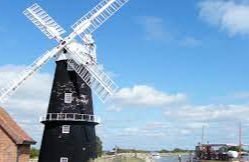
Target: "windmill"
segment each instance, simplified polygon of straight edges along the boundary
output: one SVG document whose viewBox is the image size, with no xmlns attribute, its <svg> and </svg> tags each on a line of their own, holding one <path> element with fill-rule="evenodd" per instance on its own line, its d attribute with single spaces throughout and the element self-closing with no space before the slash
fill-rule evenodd
<svg viewBox="0 0 249 162">
<path fill-rule="evenodd" d="M 63 39 L 62 35 L 66 31 L 57 23 L 37 4 L 35 4 L 25 10 L 24 13 L 49 39 L 54 39 L 58 42 L 57 46 L 43 54 L 36 60 L 14 80 L 6 85 L 0 92 L 0 101 L 3 102 L 9 97 L 25 82 L 30 78 L 50 60 L 56 57 L 56 68 L 48 109 L 47 114 L 41 118 L 41 122 L 45 125 L 41 147 L 39 162 L 85 162 L 92 158 L 96 158 L 95 151 L 95 126 L 99 123 L 93 112 L 92 95 L 92 90 L 101 101 L 105 102 L 109 96 L 113 95 L 117 91 L 118 87 L 103 70 L 97 63 L 96 54 L 96 46 L 92 34 L 98 28 L 124 5 L 129 0 L 103 0 L 94 8 L 81 18 L 72 26 L 73 32 Z M 83 40 L 83 44 L 76 41 L 78 36 Z"/>
</svg>

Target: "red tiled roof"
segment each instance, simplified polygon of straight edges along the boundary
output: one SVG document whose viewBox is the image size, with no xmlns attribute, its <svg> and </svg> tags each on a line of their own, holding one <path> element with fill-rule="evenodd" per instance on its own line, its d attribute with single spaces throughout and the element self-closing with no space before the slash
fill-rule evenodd
<svg viewBox="0 0 249 162">
<path fill-rule="evenodd" d="M 10 116 L 4 109 L 0 107 L 0 126 L 14 142 L 16 144 L 34 144 L 37 142 L 27 135 L 22 129 Z"/>
</svg>

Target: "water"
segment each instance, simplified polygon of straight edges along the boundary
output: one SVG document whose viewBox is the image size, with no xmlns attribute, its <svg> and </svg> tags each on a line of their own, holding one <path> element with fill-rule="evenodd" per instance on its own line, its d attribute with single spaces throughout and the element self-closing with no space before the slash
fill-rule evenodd
<svg viewBox="0 0 249 162">
<path fill-rule="evenodd" d="M 159 159 L 155 161 L 157 162 L 179 162 L 178 156 L 169 156 L 167 157 L 162 157 Z M 185 155 L 187 156 L 182 156 L 182 158 L 181 162 L 189 162 L 190 158 L 190 156 L 189 156 Z M 242 160 L 247 161 L 249 161 L 249 157 L 247 156 L 246 156 L 242 158 Z"/>
</svg>

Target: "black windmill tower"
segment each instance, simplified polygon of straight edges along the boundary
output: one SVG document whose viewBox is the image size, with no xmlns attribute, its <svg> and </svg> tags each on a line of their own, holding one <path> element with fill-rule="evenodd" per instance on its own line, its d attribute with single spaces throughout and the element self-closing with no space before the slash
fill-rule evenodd
<svg viewBox="0 0 249 162">
<path fill-rule="evenodd" d="M 57 24 L 39 5 L 35 4 L 25 10 L 24 13 L 48 38 L 57 40 L 59 44 L 41 56 L 36 60 L 14 80 L 8 83 L 5 88 L 0 91 L 0 101 L 3 102 L 21 86 L 26 80 L 30 78 L 44 65 L 52 58 L 56 57 L 56 68 L 47 114 L 41 118 L 41 122 L 45 125 L 40 153 L 39 162 L 85 162 L 96 157 L 96 143 L 95 126 L 99 123 L 94 114 L 92 96 L 93 91 L 103 103 L 109 96 L 114 94 L 117 90 L 116 85 L 97 63 L 96 58 L 96 46 L 91 34 L 124 5 L 129 0 L 103 0 L 94 8 L 72 26 L 73 32 L 64 38 L 61 35 L 65 33 L 64 29 Z M 83 43 L 78 43 L 76 38 L 78 35 L 83 41 Z"/>
</svg>

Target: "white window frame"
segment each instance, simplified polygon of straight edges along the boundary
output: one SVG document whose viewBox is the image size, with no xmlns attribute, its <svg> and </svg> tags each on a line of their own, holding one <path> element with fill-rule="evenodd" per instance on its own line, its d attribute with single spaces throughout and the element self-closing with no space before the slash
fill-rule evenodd
<svg viewBox="0 0 249 162">
<path fill-rule="evenodd" d="M 74 71 L 74 70 L 68 63 L 67 66 L 67 71 Z"/>
<path fill-rule="evenodd" d="M 62 133 L 65 134 L 69 134 L 70 132 L 70 128 L 71 130 L 70 125 L 62 125 Z"/>
<path fill-rule="evenodd" d="M 72 93 L 64 93 L 64 103 L 72 103 L 73 97 L 72 98 Z"/>
<path fill-rule="evenodd" d="M 66 157 L 61 157 L 60 160 L 60 162 L 68 162 L 68 158 Z"/>
</svg>

